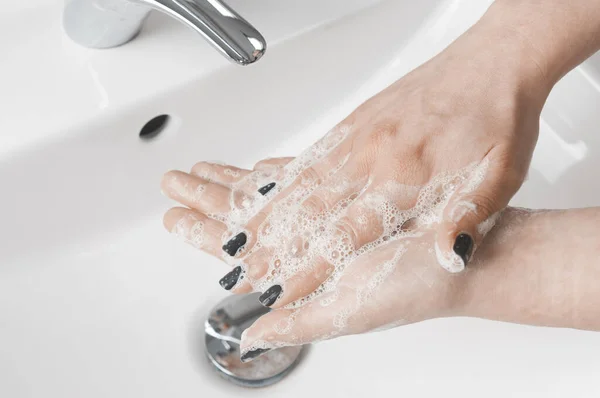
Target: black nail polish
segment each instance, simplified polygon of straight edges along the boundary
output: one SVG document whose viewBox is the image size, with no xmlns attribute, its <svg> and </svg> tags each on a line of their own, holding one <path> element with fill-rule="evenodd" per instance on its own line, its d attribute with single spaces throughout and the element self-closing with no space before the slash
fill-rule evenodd
<svg viewBox="0 0 600 398">
<path fill-rule="evenodd" d="M 246 244 L 247 240 L 247 235 L 242 232 L 232 238 L 224 245 L 223 245 L 222 249 L 231 256 L 235 256 L 237 252 L 240 248 Z"/>
<path fill-rule="evenodd" d="M 236 284 L 237 283 L 242 271 L 242 267 L 240 266 L 236 266 L 232 271 L 228 273 L 221 279 L 220 278 L 219 284 L 226 290 L 231 290 Z"/>
<path fill-rule="evenodd" d="M 469 260 L 472 253 L 473 245 L 473 239 L 467 234 L 462 233 L 457 236 L 453 248 L 454 252 L 462 259 L 465 266 L 466 266 Z"/>
<path fill-rule="evenodd" d="M 265 291 L 259 298 L 260 303 L 265 307 L 269 307 L 273 305 L 280 296 L 282 292 L 282 287 L 279 285 L 274 285 Z"/>
<path fill-rule="evenodd" d="M 276 186 L 276 182 L 272 182 L 258 189 L 258 192 L 262 194 L 263 195 L 265 195 L 270 191 Z"/>
<path fill-rule="evenodd" d="M 253 359 L 271 350 L 272 349 L 266 348 L 260 348 L 253 350 L 249 351 L 241 356 L 241 361 L 244 362 L 248 362 Z"/>
</svg>

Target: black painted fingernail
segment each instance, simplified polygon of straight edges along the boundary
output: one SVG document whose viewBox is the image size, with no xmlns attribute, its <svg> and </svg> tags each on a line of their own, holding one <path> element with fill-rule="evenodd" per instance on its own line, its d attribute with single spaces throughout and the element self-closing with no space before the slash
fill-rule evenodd
<svg viewBox="0 0 600 398">
<path fill-rule="evenodd" d="M 257 348 L 259 349 L 252 350 L 247 352 L 241 356 L 241 361 L 244 362 L 248 362 L 265 353 L 271 350 L 272 349 L 266 348 Z"/>
<path fill-rule="evenodd" d="M 226 290 L 231 290 L 236 284 L 237 283 L 242 271 L 242 267 L 240 266 L 236 266 L 232 271 L 228 273 L 221 279 L 220 278 L 219 284 Z"/>
<path fill-rule="evenodd" d="M 265 291 L 259 298 L 260 303 L 265 307 L 269 307 L 273 305 L 282 293 L 282 287 L 279 285 L 274 285 Z"/>
<path fill-rule="evenodd" d="M 469 260 L 472 253 L 473 245 L 473 240 L 470 235 L 462 233 L 458 235 L 455 241 L 453 248 L 454 252 L 462 259 L 465 266 L 466 266 Z"/>
<path fill-rule="evenodd" d="M 223 245 L 222 249 L 231 256 L 235 256 L 237 252 L 240 248 L 246 244 L 247 240 L 247 235 L 242 232 L 232 238 L 224 245 Z"/>
<path fill-rule="evenodd" d="M 265 195 L 270 191 L 276 186 L 276 182 L 272 182 L 258 189 L 258 192 L 262 194 L 263 195 Z"/>
</svg>

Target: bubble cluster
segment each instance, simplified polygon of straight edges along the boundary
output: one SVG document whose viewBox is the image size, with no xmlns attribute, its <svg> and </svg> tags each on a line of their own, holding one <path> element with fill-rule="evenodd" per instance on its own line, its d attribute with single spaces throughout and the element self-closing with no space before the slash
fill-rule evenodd
<svg viewBox="0 0 600 398">
<path fill-rule="evenodd" d="M 230 176 L 236 178 L 240 176 L 240 174 L 239 170 L 235 170 L 227 168 L 223 171 L 224 175 Z"/>
<path fill-rule="evenodd" d="M 501 213 L 499 212 L 498 212 L 493 214 L 487 219 L 482 222 L 477 226 L 477 230 L 480 235 L 484 236 L 493 228 Z"/>
<path fill-rule="evenodd" d="M 199 249 L 202 248 L 205 239 L 204 222 L 193 214 L 189 213 L 182 217 L 174 226 L 170 232 L 184 241 Z"/>
<path fill-rule="evenodd" d="M 257 291 L 265 291 L 274 284 L 286 286 L 285 282 L 299 275 L 308 275 L 329 266 L 331 270 L 325 281 L 312 292 L 285 307 L 291 313 L 275 325 L 275 333 L 288 335 L 287 341 L 294 338 L 293 332 L 297 314 L 308 304 L 332 308 L 332 321 L 334 328 L 321 338 L 325 339 L 344 332 L 351 317 L 373 298 L 374 293 L 395 270 L 408 246 L 400 241 L 421 237 L 425 229 L 432 228 L 441 222 L 444 210 L 458 189 L 463 193 L 471 192 L 483 182 L 487 164 L 472 164 L 458 171 L 441 173 L 422 186 L 407 185 L 392 181 L 377 185 L 371 180 L 358 180 L 343 173 L 351 153 L 340 155 L 336 150 L 351 133 L 351 128 L 343 126 L 335 129 L 320 141 L 285 166 L 264 167 L 231 185 L 230 210 L 227 214 L 207 215 L 226 224 L 230 235 L 242 230 L 249 234 L 255 233 L 252 245 L 241 254 L 242 259 L 260 251 L 266 266 L 266 273 L 257 279 L 246 273 L 245 280 Z M 341 306 L 338 286 L 345 276 L 347 269 L 372 252 L 393 242 L 395 249 L 388 259 L 372 266 L 364 282 L 355 288 L 353 300 Z M 459 266 L 436 246 L 435 252 L 441 265 L 450 270 Z M 453 216 L 458 219 L 475 208 L 469 203 L 459 204 Z M 278 348 L 275 341 L 259 340 L 247 349 Z M 273 183 L 274 187 L 264 195 L 258 193 L 260 188 Z M 493 221 L 480 227 L 487 230 Z M 224 241 L 232 236 L 223 236 Z M 253 228 L 247 228 L 249 221 Z"/>
</svg>

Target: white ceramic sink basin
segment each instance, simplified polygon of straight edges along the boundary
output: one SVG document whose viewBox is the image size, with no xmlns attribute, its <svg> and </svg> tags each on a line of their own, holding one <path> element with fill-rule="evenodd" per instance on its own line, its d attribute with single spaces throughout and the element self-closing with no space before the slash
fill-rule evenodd
<svg viewBox="0 0 600 398">
<path fill-rule="evenodd" d="M 217 282 L 227 267 L 168 236 L 160 220 L 170 203 L 160 195 L 158 184 L 163 171 L 174 168 L 189 169 L 196 160 L 219 160 L 247 167 L 262 157 L 297 154 L 367 98 L 441 50 L 482 14 L 491 1 L 465 0 L 380 1 L 376 0 L 251 0 L 230 0 L 230 4 L 262 31 L 269 42 L 268 54 L 254 66 L 243 68 L 228 63 L 199 38 L 166 17 L 153 15 L 137 40 L 117 49 L 94 51 L 75 46 L 60 31 L 61 0 L 32 0 L 6 6 L 0 15 L 0 104 L 3 110 L 0 127 L 0 397 L 272 397 L 342 396 L 479 397 L 597 397 L 600 393 L 600 333 L 527 327 L 470 319 L 438 320 L 371 335 L 344 338 L 314 346 L 300 367 L 279 384 L 262 390 L 245 390 L 222 381 L 209 369 L 202 352 L 202 322 L 210 307 L 226 295 Z M 553 92 L 543 114 L 542 131 L 529 179 L 513 203 L 530 207 L 579 207 L 599 204 L 600 148 L 600 57 L 596 56 L 566 77 Z M 146 122 L 160 113 L 173 116 L 165 131 L 152 142 L 141 141 L 137 133 Z"/>
</svg>

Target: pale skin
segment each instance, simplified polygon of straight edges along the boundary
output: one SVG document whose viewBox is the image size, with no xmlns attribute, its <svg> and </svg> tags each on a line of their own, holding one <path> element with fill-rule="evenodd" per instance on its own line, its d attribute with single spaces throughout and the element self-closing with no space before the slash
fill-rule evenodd
<svg viewBox="0 0 600 398">
<path fill-rule="evenodd" d="M 165 216 L 166 229 L 175 231 L 203 251 L 222 259 L 243 263 L 247 277 L 230 288 L 236 293 L 264 290 L 276 281 L 281 292 L 270 305 L 275 310 L 258 320 L 242 337 L 242 352 L 260 354 L 264 348 L 298 344 L 439 317 L 470 316 L 528 324 L 600 330 L 600 242 L 598 231 L 600 208 L 535 212 L 510 208 L 503 211 L 488 237 L 482 225 L 501 212 L 523 183 L 537 139 L 540 112 L 552 87 L 561 77 L 600 48 L 600 0 L 497 0 L 482 19 L 447 49 L 360 106 L 328 136 L 341 137 L 326 155 L 293 174 L 299 160 L 273 159 L 260 162 L 253 171 L 206 163 L 196 164 L 191 173 L 169 172 L 163 180 L 163 192 L 186 207 L 172 208 Z M 368 198 L 385 191 L 382 197 L 400 211 L 414 207 L 418 195 L 409 189 L 393 195 L 383 189 L 391 182 L 420 188 L 442 173 L 461 170 L 474 164 L 485 165 L 484 180 L 467 190 L 471 180 L 461 181 L 440 210 L 440 219 L 409 228 L 416 235 L 384 242 L 351 261 L 335 289 L 297 309 L 282 308 L 313 292 L 327 280 L 335 267 L 326 259 L 309 257 L 311 262 L 301 273 L 285 277 L 285 261 L 271 283 L 273 247 L 256 247 L 256 236 L 260 235 L 285 198 L 305 190 L 299 214 L 318 214 L 335 208 L 340 201 L 350 201 L 342 216 L 330 219 L 337 237 L 348 239 L 353 251 L 379 238 L 384 228 L 378 216 L 365 210 Z M 216 215 L 235 211 L 238 203 L 261 203 L 260 208 L 234 227 L 244 229 L 249 239 L 240 251 L 225 254 L 222 247 L 237 231 Z M 261 176 L 268 169 L 277 185 L 265 200 L 257 199 L 256 187 L 245 182 Z M 297 237 L 289 236 L 280 241 L 280 246 L 291 247 Z M 339 181 L 352 181 L 351 188 L 339 189 Z M 282 175 L 294 176 L 286 186 Z"/>
</svg>

